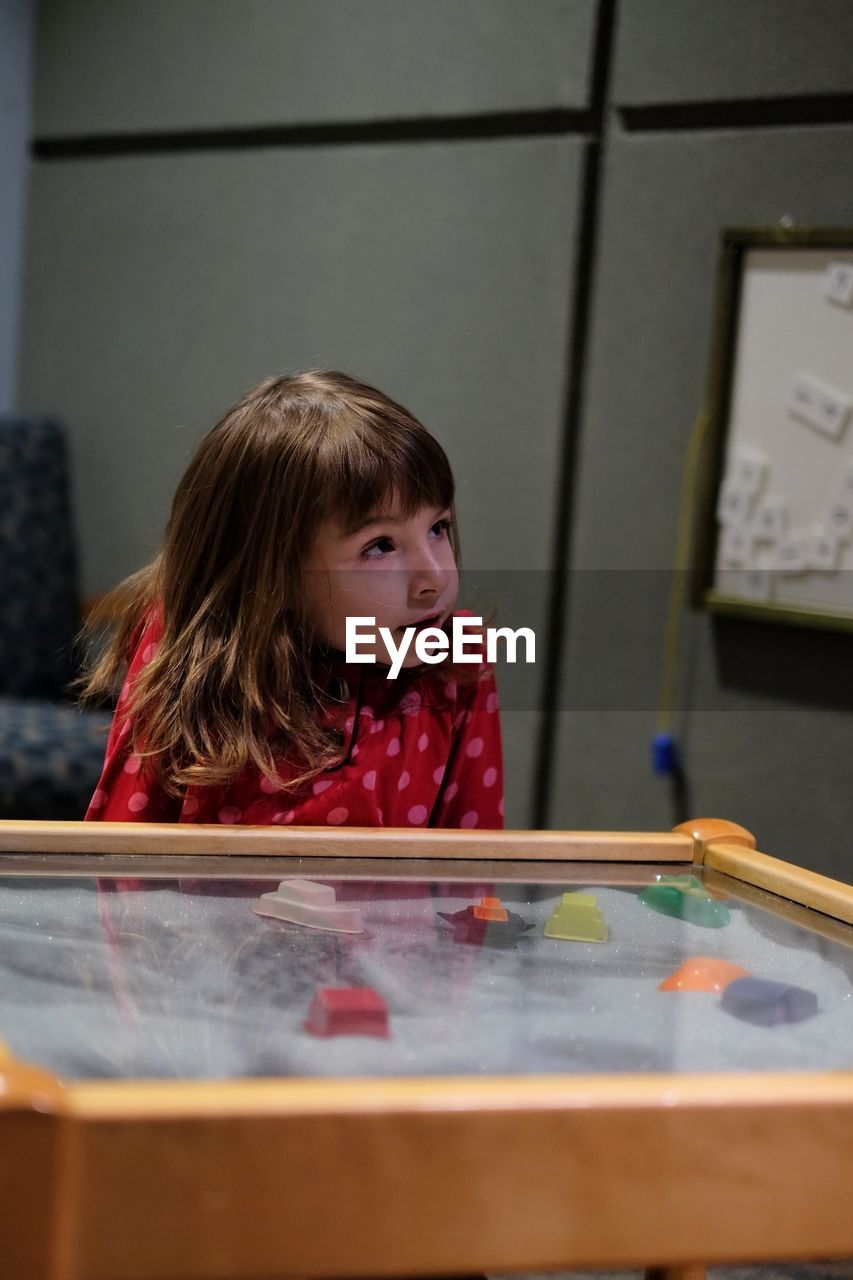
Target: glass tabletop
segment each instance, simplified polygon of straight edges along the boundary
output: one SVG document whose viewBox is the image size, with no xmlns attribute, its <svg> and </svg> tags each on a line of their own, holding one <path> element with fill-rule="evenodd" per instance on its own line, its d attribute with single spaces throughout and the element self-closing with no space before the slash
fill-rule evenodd
<svg viewBox="0 0 853 1280">
<path fill-rule="evenodd" d="M 96 875 L 81 874 L 78 863 L 61 875 L 8 870 L 0 878 L 0 1036 L 14 1055 L 70 1078 L 211 1078 L 807 1070 L 849 1069 L 853 1063 L 853 931 L 798 907 L 779 914 L 778 900 L 754 890 L 748 902 L 733 882 L 688 868 L 636 868 L 621 876 L 600 865 L 572 869 L 490 868 L 495 880 L 439 869 L 380 875 L 367 863 L 336 874 L 279 866 L 246 876 L 187 859 L 181 874 L 108 875 L 102 858 Z"/>
</svg>

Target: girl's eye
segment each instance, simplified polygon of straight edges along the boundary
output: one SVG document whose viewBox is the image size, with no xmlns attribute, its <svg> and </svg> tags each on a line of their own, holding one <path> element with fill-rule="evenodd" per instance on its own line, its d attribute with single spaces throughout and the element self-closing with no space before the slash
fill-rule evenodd
<svg viewBox="0 0 853 1280">
<path fill-rule="evenodd" d="M 394 540 L 387 536 L 382 536 L 366 547 L 361 554 L 364 559 L 379 559 L 395 550 Z M 430 534 L 441 539 L 448 536 L 451 526 L 450 518 L 442 518 L 430 527 Z"/>
<path fill-rule="evenodd" d="M 393 550 L 393 544 L 390 538 L 386 536 L 378 539 L 373 543 L 366 547 L 362 553 L 365 558 L 372 559 L 377 559 L 388 552 Z"/>
</svg>

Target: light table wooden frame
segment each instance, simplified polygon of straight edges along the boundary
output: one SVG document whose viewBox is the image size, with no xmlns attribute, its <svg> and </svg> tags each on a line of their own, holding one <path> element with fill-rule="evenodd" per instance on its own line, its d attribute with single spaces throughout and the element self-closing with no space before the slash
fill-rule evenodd
<svg viewBox="0 0 853 1280">
<path fill-rule="evenodd" d="M 852 1256 L 853 1070 L 795 1074 L 646 1075 L 440 1078 L 61 1082 L 49 1073 L 7 1058 L 0 1065 L 0 1275 L 11 1280 L 269 1280 L 293 1277 L 434 1275 L 566 1268 L 647 1266 L 650 1277 L 698 1277 L 706 1263 Z M 372 875 L 440 859 L 530 881 L 542 871 L 589 880 L 589 862 L 606 874 L 695 863 L 751 894 L 764 889 L 783 915 L 802 905 L 821 911 L 821 929 L 849 940 L 853 889 L 755 852 L 753 836 L 733 824 L 704 819 L 668 833 L 384 831 L 0 822 L 0 874 L 128 874 L 128 857 L 157 857 L 158 875 L 169 874 L 176 858 L 228 855 L 229 875 L 241 875 L 241 856 L 334 860 L 358 858 Z"/>
</svg>

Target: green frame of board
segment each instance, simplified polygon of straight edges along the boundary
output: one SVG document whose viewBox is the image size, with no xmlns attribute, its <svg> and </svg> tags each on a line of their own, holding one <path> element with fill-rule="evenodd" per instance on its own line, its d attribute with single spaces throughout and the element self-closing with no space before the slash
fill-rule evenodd
<svg viewBox="0 0 853 1280">
<path fill-rule="evenodd" d="M 693 579 L 692 604 L 725 615 L 833 630 L 853 631 L 853 613 L 778 603 L 754 603 L 716 590 L 713 586 L 719 533 L 715 504 L 722 480 L 723 461 L 728 433 L 734 362 L 738 336 L 741 287 L 745 252 L 755 248 L 804 248 L 853 250 L 853 228 L 817 228 L 779 225 L 774 227 L 734 228 L 723 230 L 717 272 L 711 350 L 706 397 L 708 427 L 703 458 L 696 487 L 696 519 L 692 561 Z"/>
</svg>

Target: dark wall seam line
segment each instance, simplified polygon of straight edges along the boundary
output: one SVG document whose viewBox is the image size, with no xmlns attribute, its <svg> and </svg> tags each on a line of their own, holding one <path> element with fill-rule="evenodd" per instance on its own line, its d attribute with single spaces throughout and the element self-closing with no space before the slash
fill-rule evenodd
<svg viewBox="0 0 853 1280">
<path fill-rule="evenodd" d="M 326 146 L 356 146 L 374 143 L 418 143 L 572 135 L 588 133 L 592 124 L 590 111 L 550 110 L 423 119 L 353 122 L 195 130 L 183 130 L 60 137 L 38 136 L 32 142 L 32 156 L 41 160 L 107 157 L 184 152 L 253 150 L 263 148 L 320 148 Z"/>
<path fill-rule="evenodd" d="M 697 103 L 684 103 L 618 107 L 618 114 L 624 130 L 628 133 L 671 131 L 744 129 L 853 124 L 853 94 L 821 97 L 735 100 Z"/>
<path fill-rule="evenodd" d="M 608 90 L 614 49 L 615 0 L 600 0 L 594 45 L 591 96 L 591 137 L 586 145 L 581 178 L 581 193 L 571 311 L 569 347 L 566 358 L 566 393 L 552 557 L 553 587 L 549 602 L 544 650 L 546 655 L 542 677 L 544 698 L 534 764 L 532 818 L 533 828 L 548 827 L 554 780 L 555 757 L 561 690 L 567 682 L 564 667 L 568 626 L 572 520 L 575 502 L 578 447 L 591 329 L 594 275 L 597 246 L 604 142 L 607 123 Z"/>
</svg>

